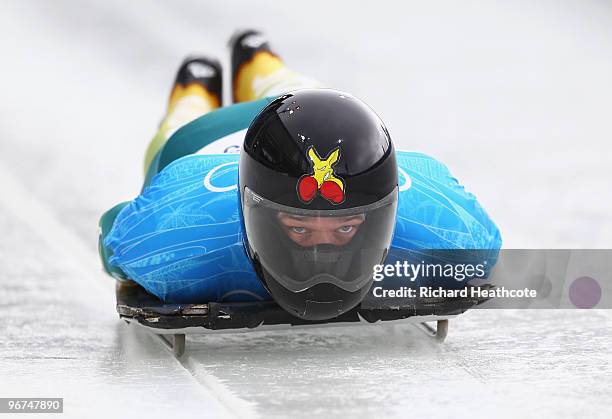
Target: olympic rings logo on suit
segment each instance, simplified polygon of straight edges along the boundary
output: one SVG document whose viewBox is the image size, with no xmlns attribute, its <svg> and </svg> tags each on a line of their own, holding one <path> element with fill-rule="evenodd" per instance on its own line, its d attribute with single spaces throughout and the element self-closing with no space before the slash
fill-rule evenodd
<svg viewBox="0 0 612 419">
<path fill-rule="evenodd" d="M 211 183 L 211 179 L 214 174 L 221 168 L 233 165 L 238 165 L 238 162 L 227 162 L 229 163 L 224 163 L 217 166 L 213 168 L 208 172 L 204 178 L 203 184 L 206 189 L 210 191 L 219 193 L 231 191 L 237 189 L 237 184 L 222 187 L 216 186 Z"/>
<path fill-rule="evenodd" d="M 412 181 L 410 177 L 402 168 L 398 166 L 398 168 L 397 166 L 398 172 L 402 174 L 405 180 L 404 184 L 400 185 L 398 189 L 399 192 L 401 192 L 409 189 L 412 185 Z"/>
</svg>

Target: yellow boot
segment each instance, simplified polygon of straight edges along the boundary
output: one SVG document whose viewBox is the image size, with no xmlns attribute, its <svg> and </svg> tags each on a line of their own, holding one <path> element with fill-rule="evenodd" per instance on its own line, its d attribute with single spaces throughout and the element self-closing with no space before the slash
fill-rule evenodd
<svg viewBox="0 0 612 419">
<path fill-rule="evenodd" d="M 165 117 L 160 124 L 158 132 L 152 140 L 146 152 L 144 169 L 146 173 L 152 161 L 168 139 L 178 129 L 195 119 L 221 106 L 222 102 L 222 68 L 218 61 L 204 57 L 189 57 L 184 60 L 179 69 L 171 92 Z"/>
<path fill-rule="evenodd" d="M 280 95 L 286 92 L 303 88 L 322 87 L 320 83 L 288 69 L 279 56 L 272 51 L 268 42 L 262 33 L 254 30 L 244 30 L 236 33 L 230 40 L 229 45 L 231 53 L 232 83 L 232 94 L 234 103 L 256 100 L 264 97 Z"/>
</svg>

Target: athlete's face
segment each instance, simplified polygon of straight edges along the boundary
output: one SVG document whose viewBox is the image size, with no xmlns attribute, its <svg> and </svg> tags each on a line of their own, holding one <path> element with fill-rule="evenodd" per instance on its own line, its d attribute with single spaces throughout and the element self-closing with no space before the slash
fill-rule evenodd
<svg viewBox="0 0 612 419">
<path fill-rule="evenodd" d="M 347 244 L 355 235 L 365 219 L 364 214 L 342 217 L 313 217 L 293 215 L 282 212 L 278 212 L 278 218 L 282 227 L 290 239 L 299 245 L 304 247 L 308 247 L 321 244 L 329 244 L 339 246 Z"/>
</svg>

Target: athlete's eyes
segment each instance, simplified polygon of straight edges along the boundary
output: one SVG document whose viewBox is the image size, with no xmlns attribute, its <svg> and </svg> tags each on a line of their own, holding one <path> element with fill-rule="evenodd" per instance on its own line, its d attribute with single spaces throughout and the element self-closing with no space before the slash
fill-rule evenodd
<svg viewBox="0 0 612 419">
<path fill-rule="evenodd" d="M 346 225 L 337 229 L 338 232 L 346 234 L 346 233 L 350 233 L 353 230 L 354 226 L 350 225 Z"/>
<path fill-rule="evenodd" d="M 307 229 L 304 227 L 295 226 L 290 229 L 295 233 L 299 234 L 303 234 L 306 233 Z"/>
</svg>

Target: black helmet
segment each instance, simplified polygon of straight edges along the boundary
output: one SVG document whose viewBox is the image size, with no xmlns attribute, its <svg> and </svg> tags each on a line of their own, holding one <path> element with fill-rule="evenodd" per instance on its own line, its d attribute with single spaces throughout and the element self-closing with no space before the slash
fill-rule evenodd
<svg viewBox="0 0 612 419">
<path fill-rule="evenodd" d="M 278 304 L 293 315 L 310 320 L 323 320 L 336 317 L 360 303 L 372 284 L 374 266 L 383 262 L 391 242 L 397 211 L 397 167 L 394 147 L 386 127 L 372 109 L 351 95 L 330 89 L 305 89 L 281 96 L 264 108 L 249 126 L 240 158 L 239 175 L 240 195 L 245 247 L 258 275 Z"/>
</svg>

